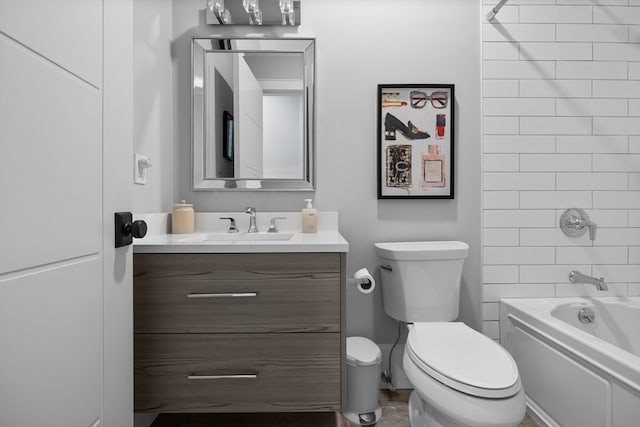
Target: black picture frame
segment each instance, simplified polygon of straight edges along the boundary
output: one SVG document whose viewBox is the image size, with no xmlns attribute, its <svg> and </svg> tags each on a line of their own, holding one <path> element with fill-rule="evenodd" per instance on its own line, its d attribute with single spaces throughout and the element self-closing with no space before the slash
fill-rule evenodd
<svg viewBox="0 0 640 427">
<path fill-rule="evenodd" d="M 222 154 L 224 158 L 230 161 L 234 161 L 234 128 L 233 115 L 228 111 L 223 111 L 223 142 L 222 146 L 223 152 Z"/>
<path fill-rule="evenodd" d="M 377 91 L 377 199 L 453 199 L 454 195 L 455 89 L 454 84 L 379 84 Z"/>
</svg>

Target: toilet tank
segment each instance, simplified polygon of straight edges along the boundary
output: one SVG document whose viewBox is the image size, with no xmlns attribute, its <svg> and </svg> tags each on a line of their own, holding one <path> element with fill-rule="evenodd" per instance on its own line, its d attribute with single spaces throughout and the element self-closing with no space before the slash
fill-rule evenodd
<svg viewBox="0 0 640 427">
<path fill-rule="evenodd" d="M 375 246 L 380 265 L 380 273 L 384 310 L 392 318 L 405 322 L 452 321 L 458 317 L 460 283 L 464 259 L 468 256 L 469 247 L 467 243 L 456 241 L 430 241 L 428 242 L 400 242 L 376 243 Z"/>
</svg>

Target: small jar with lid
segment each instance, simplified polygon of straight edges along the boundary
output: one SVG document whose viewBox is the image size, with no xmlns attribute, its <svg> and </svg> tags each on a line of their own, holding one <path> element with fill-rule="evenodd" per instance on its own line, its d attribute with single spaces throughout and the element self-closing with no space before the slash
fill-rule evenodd
<svg viewBox="0 0 640 427">
<path fill-rule="evenodd" d="M 174 208 L 172 214 L 172 234 L 186 234 L 194 232 L 195 225 L 193 204 L 187 204 L 185 200 L 181 200 L 180 203 L 174 204 Z"/>
</svg>

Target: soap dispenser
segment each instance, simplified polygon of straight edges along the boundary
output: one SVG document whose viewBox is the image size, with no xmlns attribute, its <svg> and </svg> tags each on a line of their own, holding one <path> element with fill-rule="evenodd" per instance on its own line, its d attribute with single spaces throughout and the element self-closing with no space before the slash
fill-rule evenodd
<svg viewBox="0 0 640 427">
<path fill-rule="evenodd" d="M 316 233 L 317 231 L 318 220 L 317 209 L 313 208 L 312 203 L 312 199 L 305 199 L 306 207 L 302 211 L 302 233 Z"/>
</svg>

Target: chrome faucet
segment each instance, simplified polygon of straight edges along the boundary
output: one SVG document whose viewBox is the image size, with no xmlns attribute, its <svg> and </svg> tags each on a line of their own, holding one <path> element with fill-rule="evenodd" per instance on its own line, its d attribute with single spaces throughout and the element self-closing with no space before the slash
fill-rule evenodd
<svg viewBox="0 0 640 427">
<path fill-rule="evenodd" d="M 585 283 L 594 285 L 598 290 L 606 291 L 609 288 L 605 282 L 604 278 L 597 278 L 589 276 L 583 274 L 578 271 L 574 270 L 569 273 L 569 281 L 572 283 Z"/>
<path fill-rule="evenodd" d="M 226 231 L 229 233 L 238 233 L 238 229 L 237 228 L 235 219 L 232 217 L 221 217 L 218 219 L 223 220 L 228 220 L 230 221 L 228 230 Z"/>
<path fill-rule="evenodd" d="M 255 208 L 251 207 L 247 207 L 244 212 L 250 215 L 250 223 L 249 228 L 247 232 L 250 233 L 258 233 L 259 231 L 256 225 L 256 212 Z"/>
<path fill-rule="evenodd" d="M 267 232 L 270 233 L 275 233 L 279 232 L 279 230 L 276 223 L 277 220 L 283 220 L 288 219 L 285 217 L 272 217 L 270 221 L 270 226 Z"/>
</svg>

